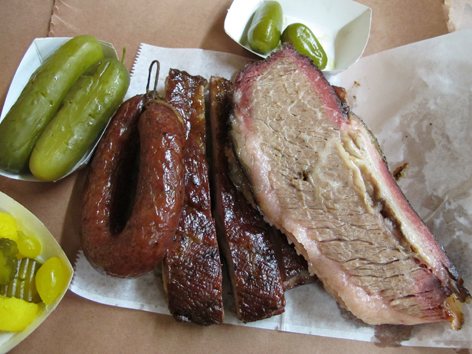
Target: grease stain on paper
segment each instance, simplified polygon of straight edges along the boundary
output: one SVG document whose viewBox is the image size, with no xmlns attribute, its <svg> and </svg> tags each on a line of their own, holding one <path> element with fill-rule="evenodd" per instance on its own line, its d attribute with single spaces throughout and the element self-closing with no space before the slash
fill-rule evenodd
<svg viewBox="0 0 472 354">
<path fill-rule="evenodd" d="M 401 342 L 409 340 L 411 337 L 413 329 L 413 326 L 397 325 L 376 325 L 375 328 L 375 338 L 374 342 L 376 346 L 384 348 L 387 347 L 398 347 L 402 346 Z"/>
</svg>

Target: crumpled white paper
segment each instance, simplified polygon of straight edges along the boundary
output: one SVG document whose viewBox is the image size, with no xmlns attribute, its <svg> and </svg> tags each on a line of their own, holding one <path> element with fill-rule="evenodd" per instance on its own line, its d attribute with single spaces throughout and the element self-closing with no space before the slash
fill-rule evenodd
<svg viewBox="0 0 472 354">
<path fill-rule="evenodd" d="M 449 32 L 451 32 L 467 28 L 472 28 L 472 0 L 445 0 L 444 3 L 447 11 L 448 17 L 448 21 L 447 23 Z"/>
<path fill-rule="evenodd" d="M 464 30 L 391 50 L 364 58 L 345 71 L 329 79 L 331 83 L 347 88 L 352 110 L 367 123 L 377 137 L 392 169 L 404 163 L 409 162 L 405 177 L 400 180 L 400 185 L 413 206 L 441 242 L 463 278 L 468 288 L 472 290 L 472 214 L 472 157 L 469 146 L 472 142 L 472 39 L 472 30 Z M 320 282 L 296 288 L 286 293 L 287 304 L 285 314 L 248 324 L 239 323 L 234 314 L 230 290 L 226 290 L 226 323 L 299 333 L 365 341 L 378 341 L 380 327 L 368 326 L 341 310 L 333 298 L 325 292 Z M 81 252 L 75 266 L 75 275 L 71 288 L 73 292 L 88 299 L 110 305 L 168 314 L 166 299 L 159 274 L 149 274 L 134 280 L 116 279 L 100 275 L 91 268 Z M 143 44 L 133 67 L 131 84 L 127 97 L 145 91 L 149 65 L 154 58 L 161 61 L 160 86 L 162 90 L 169 66 L 208 78 L 214 74 L 230 79 L 246 63 L 246 59 L 232 55 L 196 49 L 166 49 Z M 413 326 L 401 345 L 463 348 L 472 347 L 472 322 L 470 305 L 464 305 L 466 323 L 460 331 L 450 331 L 448 322 Z"/>
</svg>

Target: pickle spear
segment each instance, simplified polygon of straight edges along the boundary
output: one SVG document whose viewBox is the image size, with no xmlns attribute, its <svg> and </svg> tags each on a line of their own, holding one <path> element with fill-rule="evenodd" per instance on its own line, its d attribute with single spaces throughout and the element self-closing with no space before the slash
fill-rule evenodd
<svg viewBox="0 0 472 354">
<path fill-rule="evenodd" d="M 118 59 L 104 59 L 81 76 L 64 100 L 63 104 L 57 114 L 49 123 L 35 145 L 29 161 L 30 170 L 34 176 L 43 181 L 55 181 L 68 174 L 71 170 L 80 160 L 105 127 L 115 111 L 121 103 L 129 85 L 130 80 L 129 73 L 125 66 Z"/>
<path fill-rule="evenodd" d="M 80 35 L 69 40 L 44 61 L 40 67 L 34 72 L 17 100 L 0 124 L 0 168 L 15 173 L 27 172 L 29 158 L 35 143 L 48 123 L 56 113 L 67 93 L 74 83 L 87 68 L 98 61 L 104 58 L 103 48 L 94 37 L 86 35 Z"/>
</svg>

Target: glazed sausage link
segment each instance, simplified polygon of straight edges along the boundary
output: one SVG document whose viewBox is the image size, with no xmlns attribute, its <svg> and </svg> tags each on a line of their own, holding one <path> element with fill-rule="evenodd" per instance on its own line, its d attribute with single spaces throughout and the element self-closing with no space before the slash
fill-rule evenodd
<svg viewBox="0 0 472 354">
<path fill-rule="evenodd" d="M 117 277 L 136 277 L 154 269 L 163 258 L 178 226 L 183 201 L 184 183 L 184 167 L 182 159 L 182 148 L 185 138 L 184 126 L 178 113 L 170 106 L 163 102 L 148 104 L 142 113 L 144 96 L 136 96 L 122 104 L 99 145 L 91 165 L 84 189 L 81 241 L 84 254 L 94 268 L 100 272 Z M 125 164 L 131 146 L 136 138 L 136 130 L 139 130 L 139 172 L 136 185 L 136 191 L 131 214 L 121 229 L 115 226 L 116 221 L 113 215 L 113 205 L 122 202 L 114 199 L 119 193 L 121 174 L 130 167 Z"/>
</svg>

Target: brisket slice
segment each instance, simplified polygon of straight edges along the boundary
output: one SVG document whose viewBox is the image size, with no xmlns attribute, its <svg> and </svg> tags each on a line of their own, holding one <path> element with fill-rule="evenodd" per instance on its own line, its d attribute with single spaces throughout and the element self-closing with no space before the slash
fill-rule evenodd
<svg viewBox="0 0 472 354">
<path fill-rule="evenodd" d="M 268 226 L 264 221 L 260 213 L 251 207 L 244 197 L 236 188 L 230 178 L 230 168 L 228 162 L 228 153 L 230 153 L 227 127 L 232 93 L 231 82 L 223 78 L 211 77 L 210 82 L 210 114 L 212 153 L 212 171 L 214 211 L 220 246 L 229 267 L 228 271 L 231 279 L 235 301 L 237 318 L 245 322 L 254 321 L 270 317 L 284 312 L 285 301 L 282 281 L 271 239 Z"/>
<path fill-rule="evenodd" d="M 454 267 L 437 241 L 408 203 L 389 171 L 378 145 L 366 126 L 351 112 L 343 108 L 333 89 L 320 72 L 309 60 L 287 45 L 266 60 L 247 66 L 235 79 L 231 136 L 238 159 L 249 179 L 255 201 L 267 220 L 285 233 L 308 262 L 310 271 L 318 276 L 326 288 L 341 304 L 355 315 L 370 324 L 413 324 L 446 320 L 451 322 L 452 329 L 459 329 L 463 322 L 461 303 L 467 301 L 470 297 Z"/>
<path fill-rule="evenodd" d="M 267 242 L 271 243 L 271 247 L 274 251 L 276 256 L 284 290 L 289 290 L 298 286 L 316 281 L 316 276 L 310 274 L 308 270 L 308 265 L 305 259 L 295 250 L 294 245 L 289 243 L 287 237 L 277 229 L 263 220 L 263 216 L 258 212 L 261 225 L 264 225 L 270 238 L 267 238 Z M 228 174 L 229 176 L 228 183 L 232 182 L 235 188 L 234 193 L 237 197 L 235 198 L 241 198 L 241 203 L 250 204 L 254 209 L 259 210 L 254 201 L 250 184 L 246 176 L 233 151 L 232 145 L 227 137 L 225 151 L 228 167 Z M 228 110 L 219 122 L 225 122 L 225 125 L 229 124 L 229 118 L 230 114 Z M 228 100 L 230 100 L 230 93 L 228 90 Z M 224 132 L 228 135 L 228 128 Z M 219 215 L 224 214 L 220 211 Z"/>
<path fill-rule="evenodd" d="M 205 79 L 199 76 L 192 76 L 185 72 L 171 69 L 166 82 L 166 100 L 180 113 L 186 124 L 187 130 L 187 139 L 185 143 L 183 155 L 185 168 L 185 193 L 184 204 L 178 230 L 165 258 L 163 273 L 164 285 L 168 295 L 168 307 L 174 318 L 180 321 L 189 321 L 202 325 L 219 324 L 223 322 L 222 271 L 214 220 L 212 216 L 209 183 L 209 170 L 206 157 L 206 130 L 205 107 L 205 93 L 208 83 Z"/>
</svg>

